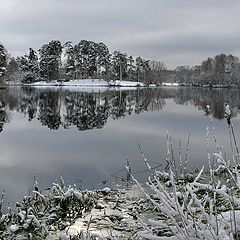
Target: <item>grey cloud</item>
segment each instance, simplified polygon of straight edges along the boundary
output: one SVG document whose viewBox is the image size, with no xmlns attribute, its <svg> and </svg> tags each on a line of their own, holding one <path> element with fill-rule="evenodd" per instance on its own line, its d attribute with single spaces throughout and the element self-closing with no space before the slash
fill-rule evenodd
<svg viewBox="0 0 240 240">
<path fill-rule="evenodd" d="M 124 51 L 132 55 L 139 55 L 147 58 L 160 60 L 166 62 L 168 66 L 175 67 L 176 65 L 198 63 L 208 56 L 220 52 L 233 53 L 239 53 L 240 49 L 238 45 L 240 38 L 239 16 L 240 2 L 236 0 L 214 0 L 210 1 L 206 0 L 199 1 L 175 0 L 170 1 L 158 0 L 124 0 L 120 1 L 114 0 L 91 0 L 87 1 L 79 0 L 73 0 L 69 1 L 65 0 L 25 0 L 24 2 L 19 0 L 11 0 L 5 1 L 0 0 L 0 39 L 6 46 L 13 55 L 26 52 L 29 46 L 38 49 L 43 44 L 53 39 L 77 42 L 82 39 L 89 39 L 97 42 L 103 41 L 109 46 L 111 50 L 119 50 Z"/>
</svg>

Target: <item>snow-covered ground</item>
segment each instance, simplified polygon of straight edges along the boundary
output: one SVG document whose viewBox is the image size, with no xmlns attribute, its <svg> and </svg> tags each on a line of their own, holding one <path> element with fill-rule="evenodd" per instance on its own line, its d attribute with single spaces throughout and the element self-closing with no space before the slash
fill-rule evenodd
<svg viewBox="0 0 240 240">
<path fill-rule="evenodd" d="M 143 87 L 146 85 L 144 84 L 139 82 L 125 81 L 120 81 L 118 80 L 114 81 L 112 80 L 108 82 L 104 80 L 98 79 L 80 79 L 76 80 L 71 80 L 67 82 L 55 81 L 48 82 L 42 81 L 29 84 L 24 84 L 22 85 L 33 86 L 55 86 L 68 87 L 72 86 L 77 87 Z"/>
<path fill-rule="evenodd" d="M 77 89 L 81 88 L 83 90 L 96 88 L 94 89 L 100 89 L 104 88 L 107 89 L 111 87 L 116 88 L 121 88 L 121 90 L 130 90 L 134 88 L 143 87 L 151 87 L 149 88 L 159 87 L 155 84 L 151 84 L 147 85 L 141 82 L 129 81 L 112 80 L 108 81 L 101 79 L 77 79 L 75 80 L 71 80 L 66 82 L 58 80 L 47 82 L 49 81 L 40 81 L 28 84 L 27 83 L 15 82 L 8 82 L 7 85 L 10 86 L 17 86 L 15 85 L 42 87 L 63 87 L 68 89 L 72 88 L 73 89 Z M 172 83 L 164 82 L 160 85 L 171 87 L 176 87 L 180 85 L 177 83 Z"/>
<path fill-rule="evenodd" d="M 170 83 L 164 82 L 163 81 L 162 86 L 179 86 L 179 84 L 177 83 Z"/>
</svg>

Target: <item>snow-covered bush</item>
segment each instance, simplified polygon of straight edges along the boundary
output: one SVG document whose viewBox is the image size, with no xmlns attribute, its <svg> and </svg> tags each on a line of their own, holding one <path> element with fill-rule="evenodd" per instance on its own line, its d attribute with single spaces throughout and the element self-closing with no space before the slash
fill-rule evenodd
<svg viewBox="0 0 240 240">
<path fill-rule="evenodd" d="M 147 184 L 153 192 L 150 193 L 142 188 L 136 179 L 132 177 L 139 186 L 142 191 L 155 208 L 155 213 L 156 217 L 148 220 L 148 224 L 143 224 L 143 229 L 134 235 L 134 239 L 169 239 L 173 240 L 178 239 L 183 240 L 204 239 L 209 240 L 213 239 L 220 240 L 232 240 L 240 239 L 240 182 L 239 153 L 232 122 L 231 121 L 231 113 L 230 108 L 227 104 L 225 115 L 233 142 L 232 147 L 233 159 L 234 165 L 231 165 L 229 160 L 224 159 L 215 134 L 214 138 L 216 145 L 216 152 L 211 157 L 208 150 L 209 169 L 204 173 L 204 166 L 195 176 L 191 174 L 190 180 L 185 174 L 177 174 L 173 159 L 167 157 L 169 164 L 169 171 L 153 171 Z M 207 127 L 207 148 L 209 151 L 209 127 Z M 170 145 L 168 141 L 168 156 L 170 152 Z M 210 108 L 208 105 L 207 109 L 209 112 Z"/>
<path fill-rule="evenodd" d="M 68 226 L 78 217 L 82 216 L 83 212 L 91 210 L 95 202 L 93 193 L 88 191 L 82 191 L 73 186 L 73 187 L 65 185 L 64 181 L 62 178 L 60 183 L 53 183 L 53 186 L 43 193 L 38 190 L 37 181 L 31 196 L 25 196 L 22 202 L 16 204 L 16 209 L 13 210 L 9 207 L 8 213 L 0 215 L 0 238 L 3 239 L 7 238 L 11 239 L 15 239 L 16 236 L 20 236 L 27 237 L 31 239 L 45 239 L 49 232 L 64 229 Z"/>
<path fill-rule="evenodd" d="M 229 178 L 232 174 L 233 179 L 227 183 L 222 183 L 217 179 L 212 183 L 205 179 L 210 179 L 205 175 L 203 167 L 192 183 L 179 182 L 172 171 L 170 173 L 170 178 L 171 186 L 159 180 L 157 176 L 154 176 L 153 179 L 149 179 L 148 185 L 153 192 L 153 194 L 149 194 L 144 191 L 146 196 L 155 207 L 157 218 L 153 220 L 149 219 L 149 226 L 142 231 L 137 233 L 136 236 L 141 236 L 147 239 L 156 239 L 153 237 L 161 236 L 166 238 L 155 238 L 158 239 L 164 239 L 171 236 L 171 239 L 230 239 L 234 239 L 234 234 L 237 234 L 240 229 L 237 225 L 240 221 L 236 216 L 240 207 L 239 189 L 233 187 L 233 182 L 236 182 L 238 177 L 234 177 L 234 173 L 229 169 Z"/>
</svg>

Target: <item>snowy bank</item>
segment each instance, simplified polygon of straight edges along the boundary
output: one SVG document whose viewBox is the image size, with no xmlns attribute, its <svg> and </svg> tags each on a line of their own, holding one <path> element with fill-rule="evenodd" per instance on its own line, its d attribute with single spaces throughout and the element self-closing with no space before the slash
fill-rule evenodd
<svg viewBox="0 0 240 240">
<path fill-rule="evenodd" d="M 115 80 L 108 81 L 100 79 L 79 79 L 75 80 L 71 80 L 66 82 L 62 81 L 53 81 L 49 82 L 43 81 L 36 82 L 29 84 L 21 84 L 24 86 L 55 86 L 68 87 L 72 86 L 77 87 L 143 87 L 146 85 L 145 84 L 138 82 L 126 81 L 122 81 L 118 80 L 114 81 Z"/>
<path fill-rule="evenodd" d="M 126 189 L 119 188 L 113 189 L 106 187 L 102 189 L 90 191 L 86 190 L 81 190 L 75 186 L 70 186 L 65 184 L 62 178 L 59 183 L 53 183 L 53 186 L 44 191 L 40 191 L 36 181 L 32 194 L 23 198 L 22 202 L 16 204 L 16 209 L 9 208 L 7 214 L 2 214 L 0 208 L 0 239 L 16 239 L 20 240 L 31 239 L 41 240 L 43 239 L 54 240 L 77 239 L 75 240 L 90 239 L 100 240 L 103 239 L 109 239 L 109 235 L 116 237 L 116 239 L 129 239 L 135 233 L 142 229 L 142 225 L 137 216 L 145 209 L 144 204 L 146 200 L 136 185 L 134 185 Z M 80 233 L 90 238 L 79 237 Z M 0 205 L 1 203 L 1 195 L 0 197 Z"/>
<path fill-rule="evenodd" d="M 177 83 L 172 83 L 164 82 L 163 81 L 162 86 L 172 86 L 175 87 L 180 85 Z"/>
</svg>

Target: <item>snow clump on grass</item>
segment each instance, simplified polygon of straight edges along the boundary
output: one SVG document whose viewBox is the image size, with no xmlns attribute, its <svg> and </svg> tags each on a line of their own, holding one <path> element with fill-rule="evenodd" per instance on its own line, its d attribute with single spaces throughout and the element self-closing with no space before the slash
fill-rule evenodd
<svg viewBox="0 0 240 240">
<path fill-rule="evenodd" d="M 14 239 L 18 237 L 20 239 L 44 239 L 53 231 L 63 230 L 73 222 L 77 218 L 82 216 L 84 212 L 91 210 L 95 203 L 94 193 L 92 192 L 79 190 L 74 186 L 66 186 L 62 177 L 59 183 L 53 183 L 53 186 L 44 192 L 39 192 L 37 180 L 35 183 L 34 189 L 30 196 L 25 196 L 22 202 L 16 204 L 16 209 L 9 208 L 7 214 L 0 213 L 0 235 L 1 239 Z"/>
<path fill-rule="evenodd" d="M 164 240 L 169 239 L 192 240 L 196 239 L 209 240 L 235 240 L 240 239 L 240 177 L 239 152 L 231 117 L 231 111 L 229 105 L 226 104 L 225 115 L 229 129 L 230 138 L 232 141 L 233 165 L 223 157 L 219 143 L 215 134 L 215 129 L 213 125 L 213 120 L 210 114 L 210 106 L 207 104 L 205 116 L 209 116 L 210 118 L 214 134 L 214 139 L 216 146 L 216 152 L 210 155 L 209 150 L 209 126 L 207 126 L 207 145 L 209 166 L 206 172 L 203 167 L 195 177 L 192 173 L 190 178 L 185 175 L 185 170 L 183 174 L 177 174 L 174 158 L 170 154 L 172 151 L 170 142 L 168 137 L 167 144 L 168 148 L 167 153 L 167 160 L 169 168 L 164 171 L 153 170 L 147 184 L 152 191 L 149 194 L 138 182 L 131 174 L 131 176 L 138 186 L 155 208 L 156 218 L 148 219 L 148 223 L 143 225 L 143 229 L 134 235 L 134 239 Z"/>
</svg>

